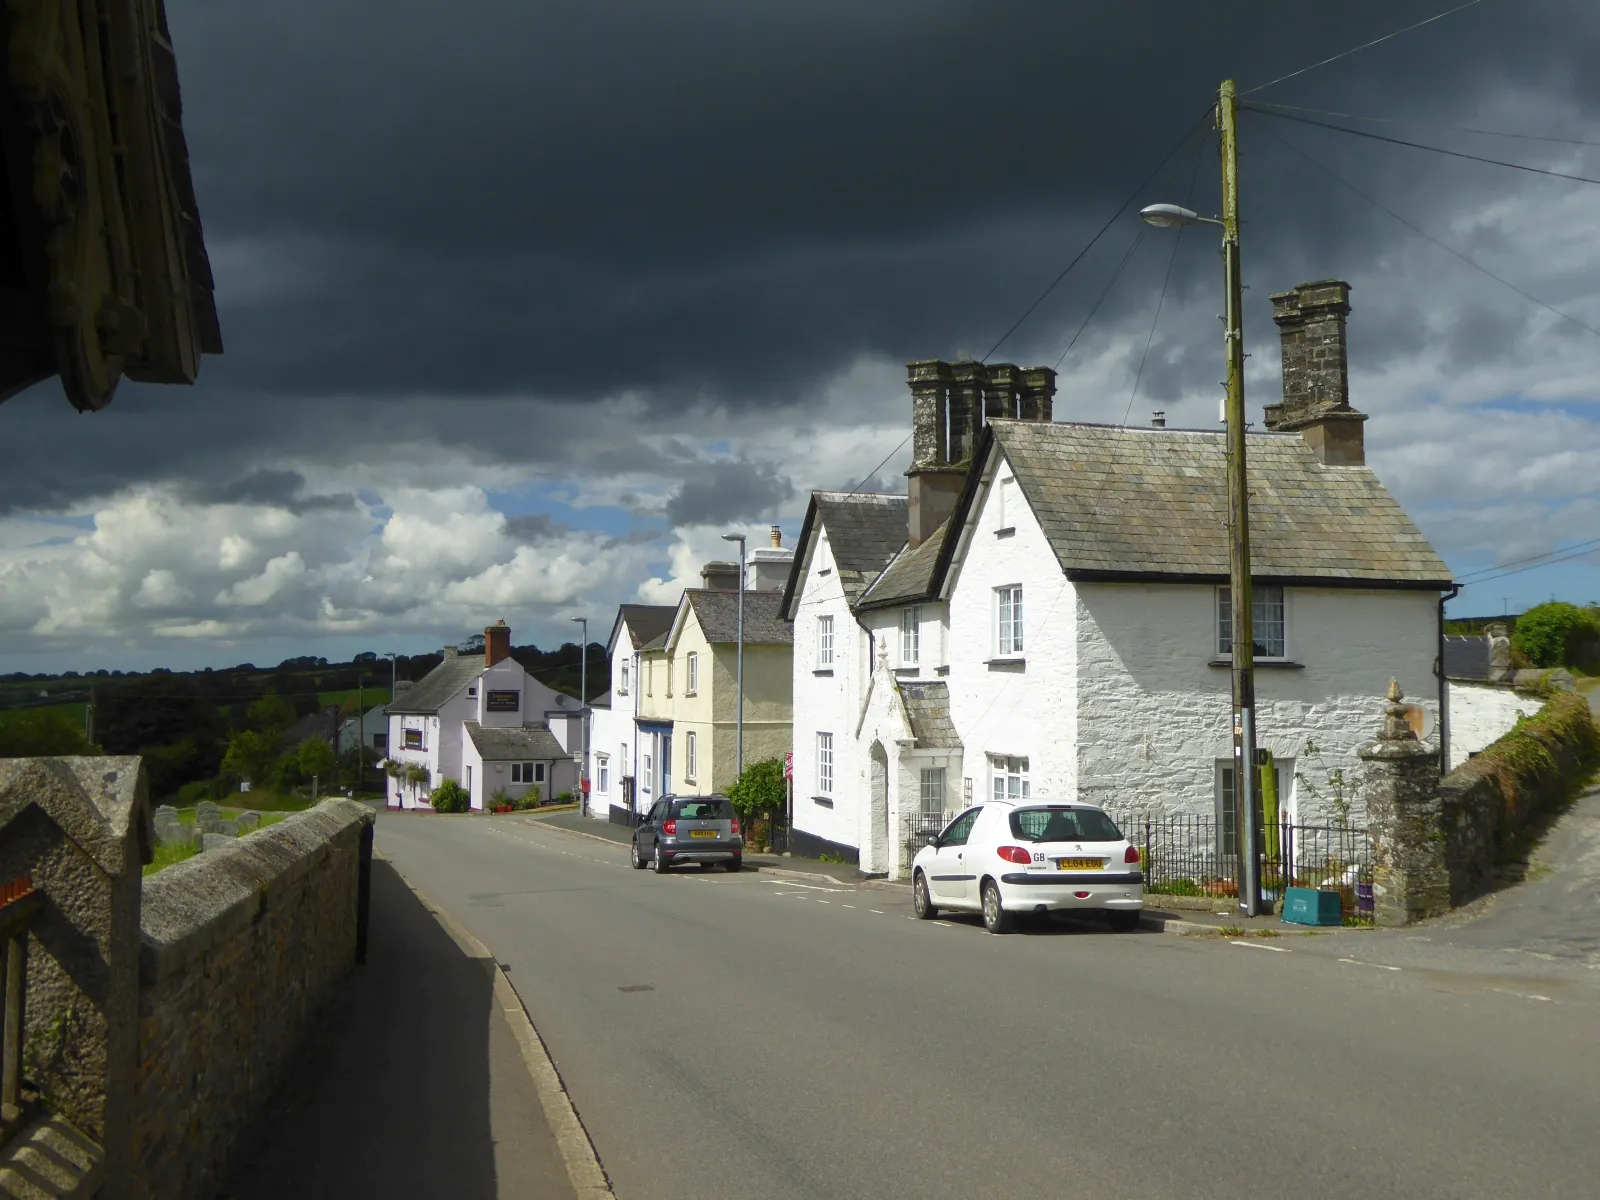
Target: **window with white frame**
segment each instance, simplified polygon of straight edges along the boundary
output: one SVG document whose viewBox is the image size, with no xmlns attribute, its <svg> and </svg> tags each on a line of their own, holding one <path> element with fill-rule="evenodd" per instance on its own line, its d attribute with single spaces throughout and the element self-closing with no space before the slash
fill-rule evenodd
<svg viewBox="0 0 1600 1200">
<path fill-rule="evenodd" d="M 624 659 L 620 665 L 618 693 L 624 695 L 628 694 L 629 688 L 630 664 L 628 660 Z"/>
<path fill-rule="evenodd" d="M 654 659 L 648 659 L 644 662 L 646 678 L 646 696 L 653 696 L 653 672 Z"/>
<path fill-rule="evenodd" d="M 818 732 L 817 737 L 817 782 L 818 794 L 822 796 L 832 796 L 834 780 L 834 740 L 832 732 Z"/>
<path fill-rule="evenodd" d="M 816 634 L 817 638 L 817 662 L 819 667 L 831 667 L 834 663 L 834 619 L 832 615 L 822 615 L 817 618 Z"/>
<path fill-rule="evenodd" d="M 1022 588 L 1019 584 L 995 588 L 996 602 L 996 654 L 1003 657 L 1023 654 L 1023 607 Z"/>
<path fill-rule="evenodd" d="M 604 794 L 609 792 L 610 768 L 608 756 L 602 755 L 597 755 L 596 760 L 597 776 L 596 783 L 598 792 Z"/>
<path fill-rule="evenodd" d="M 514 762 L 511 766 L 511 783 L 516 784 L 530 784 L 535 782 L 535 762 Z"/>
<path fill-rule="evenodd" d="M 915 665 L 919 662 L 920 652 L 920 630 L 922 609 L 920 605 L 913 605 L 901 611 L 900 630 L 901 660 L 904 665 Z"/>
<path fill-rule="evenodd" d="M 946 788 L 946 767 L 923 767 L 920 773 L 920 812 L 924 817 L 940 817 L 945 810 L 947 797 Z"/>
<path fill-rule="evenodd" d="M 697 693 L 698 683 L 698 652 L 689 652 L 686 657 L 686 694 L 693 695 Z"/>
<path fill-rule="evenodd" d="M 1255 656 L 1263 658 L 1286 658 L 1286 632 L 1284 587 L 1274 585 L 1255 585 L 1252 589 L 1252 641 Z M 1231 589 L 1225 585 L 1217 589 L 1217 604 L 1218 654 L 1225 657 L 1232 654 L 1232 624 Z"/>
<path fill-rule="evenodd" d="M 642 782 L 643 790 L 648 791 L 652 790 L 653 782 L 653 770 L 652 755 L 645 751 L 642 755 Z"/>
<path fill-rule="evenodd" d="M 1238 816 L 1234 764 L 1232 759 L 1217 759 L 1216 767 L 1217 853 L 1225 858 L 1233 858 L 1237 852 L 1237 826 Z M 1263 817 L 1268 823 L 1277 824 L 1286 821 L 1290 803 L 1290 791 L 1294 777 L 1292 760 L 1273 760 L 1275 816 L 1267 814 L 1265 779 L 1261 780 L 1258 786 L 1263 798 Z"/>
<path fill-rule="evenodd" d="M 687 732 L 685 736 L 685 779 L 692 781 L 697 777 L 697 736 L 695 732 Z"/>
<path fill-rule="evenodd" d="M 992 784 L 992 799 L 1002 801 L 1016 801 L 1030 798 L 1029 761 L 1026 757 L 989 756 Z"/>
</svg>

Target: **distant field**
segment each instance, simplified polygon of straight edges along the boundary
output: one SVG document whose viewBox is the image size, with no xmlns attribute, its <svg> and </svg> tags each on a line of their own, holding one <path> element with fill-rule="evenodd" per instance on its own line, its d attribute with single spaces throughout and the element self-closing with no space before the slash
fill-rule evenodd
<svg viewBox="0 0 1600 1200">
<path fill-rule="evenodd" d="M 355 699 L 358 694 L 358 689 L 350 689 L 342 691 L 318 692 L 319 702 L 322 706 L 341 705 L 348 699 Z M 363 702 L 368 707 L 389 702 L 390 695 L 387 687 L 369 687 L 360 690 L 360 695 Z"/>
<path fill-rule="evenodd" d="M 21 708 L 0 709 L 0 724 L 15 723 L 25 718 L 30 714 L 48 711 L 65 713 L 71 717 L 77 726 L 82 727 L 87 706 L 85 702 L 71 702 L 63 704 Z"/>
</svg>

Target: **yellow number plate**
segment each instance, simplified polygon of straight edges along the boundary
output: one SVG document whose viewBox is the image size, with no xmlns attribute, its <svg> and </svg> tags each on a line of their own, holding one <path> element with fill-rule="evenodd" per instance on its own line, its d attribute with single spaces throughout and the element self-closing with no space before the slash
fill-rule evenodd
<svg viewBox="0 0 1600 1200">
<path fill-rule="evenodd" d="M 1078 859 L 1064 858 L 1056 860 L 1058 869 L 1063 871 L 1076 870 L 1102 870 L 1104 865 L 1103 860 L 1084 858 Z"/>
<path fill-rule="evenodd" d="M 717 832 L 710 830 L 695 830 L 690 832 L 690 838 L 716 838 Z"/>
</svg>

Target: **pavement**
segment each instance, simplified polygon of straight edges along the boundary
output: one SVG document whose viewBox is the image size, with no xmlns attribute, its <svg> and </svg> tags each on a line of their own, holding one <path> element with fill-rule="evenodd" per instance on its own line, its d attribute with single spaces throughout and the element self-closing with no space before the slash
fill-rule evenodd
<svg viewBox="0 0 1600 1200">
<path fill-rule="evenodd" d="M 294 1063 L 217 1200 L 271 1200 L 369 1196 L 395 1200 L 575 1199 L 576 1193 L 513 1027 L 495 998 L 494 963 L 475 956 L 446 930 L 388 862 L 374 859 L 367 963 L 353 969 Z"/>
<path fill-rule="evenodd" d="M 1590 1198 L 1600 1171 L 1592 1081 L 1600 1074 L 1600 974 L 1575 960 L 1444 958 L 1421 967 L 1390 961 L 1413 945 L 1394 931 L 1343 931 L 1329 935 L 1175 937 L 1057 922 L 994 938 L 973 917 L 917 922 L 902 896 L 840 880 L 802 881 L 763 871 L 656 874 L 631 870 L 625 845 L 524 819 L 379 816 L 377 845 L 429 898 L 494 950 L 533 1019 L 619 1200 L 918 1196 L 927 1200 L 1040 1190 L 1154 1197 L 1291 1194 L 1312 1200 L 1368 1193 L 1472 1200 L 1516 1194 Z M 438 1105 L 419 1103 L 416 1128 L 431 1147 Z"/>
</svg>

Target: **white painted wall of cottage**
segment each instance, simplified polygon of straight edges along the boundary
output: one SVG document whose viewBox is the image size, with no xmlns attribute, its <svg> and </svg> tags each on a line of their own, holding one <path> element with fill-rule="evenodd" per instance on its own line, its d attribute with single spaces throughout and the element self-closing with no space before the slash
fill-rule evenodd
<svg viewBox="0 0 1600 1200">
<path fill-rule="evenodd" d="M 608 820 L 610 806 L 624 807 L 626 799 L 622 779 L 633 776 L 635 747 L 633 677 L 636 667 L 633 644 L 625 623 L 618 631 L 616 642 L 611 652 L 610 676 L 611 708 L 594 708 L 591 715 L 592 791 L 589 812 L 593 818 Z M 608 762 L 608 786 L 603 793 L 599 789 L 598 755 L 606 755 Z M 624 691 L 625 669 L 629 687 Z"/>
<path fill-rule="evenodd" d="M 1013 477 L 1004 459 L 992 467 L 979 497 L 969 547 L 948 591 L 950 661 L 948 674 L 952 718 L 964 745 L 963 780 L 970 780 L 974 804 L 990 797 L 989 755 L 1028 757 L 1031 794 L 1037 798 L 1074 799 L 1077 791 L 1078 760 L 1074 749 L 1078 733 L 1076 591 L 1064 576 L 1033 513 L 1025 504 L 1013 503 L 1002 521 L 995 482 Z M 1023 590 L 1023 667 L 991 667 L 997 645 L 996 587 L 1021 583 Z"/>
<path fill-rule="evenodd" d="M 1508 687 L 1451 680 L 1446 682 L 1450 725 L 1449 766 L 1452 770 L 1511 730 L 1519 715 L 1531 715 L 1542 709 L 1544 701 L 1535 697 L 1520 695 Z"/>
<path fill-rule="evenodd" d="M 859 810 L 868 785 L 868 764 L 854 739 L 869 676 L 864 669 L 867 636 L 852 614 L 839 579 L 825 528 L 817 529 L 816 542 L 795 609 L 793 659 L 794 828 L 802 832 L 848 846 L 859 846 Z M 817 802 L 817 732 L 834 734 L 834 783 L 831 809 Z M 817 617 L 831 614 L 835 626 L 833 675 L 817 675 Z"/>
<path fill-rule="evenodd" d="M 1128 812 L 1215 814 L 1216 760 L 1231 757 L 1229 671 L 1207 664 L 1217 658 L 1216 588 L 1205 585 L 1081 584 L 1077 589 L 1076 620 L 1080 661 L 1078 696 L 1078 774 L 1082 798 Z M 1290 588 L 1286 594 L 1286 656 L 1304 669 L 1257 667 L 1257 743 L 1310 779 L 1320 797 L 1298 782 L 1291 786 L 1287 810 L 1309 825 L 1329 819 L 1327 772 L 1342 767 L 1347 778 L 1360 778 L 1359 748 L 1379 732 L 1384 693 L 1392 677 L 1437 723 L 1437 687 L 1432 669 L 1437 647 L 1437 595 L 1428 591 Z M 1321 750 L 1315 761 L 1303 753 L 1309 739 Z M 1352 817 L 1365 817 L 1358 800 Z"/>
</svg>

